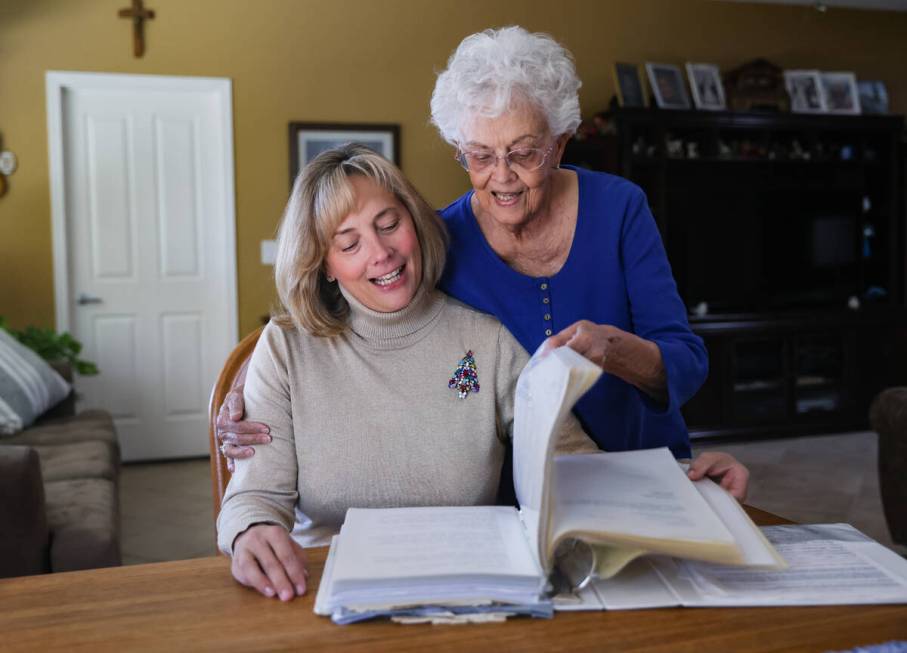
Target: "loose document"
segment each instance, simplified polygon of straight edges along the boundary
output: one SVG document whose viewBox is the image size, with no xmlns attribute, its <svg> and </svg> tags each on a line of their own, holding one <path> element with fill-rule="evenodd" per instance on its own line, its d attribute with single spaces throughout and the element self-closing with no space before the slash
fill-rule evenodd
<svg viewBox="0 0 907 653">
<path fill-rule="evenodd" d="M 617 576 L 609 579 L 597 579 L 581 590 L 564 592 L 556 598 L 557 608 L 563 610 L 615 610 L 677 606 L 696 607 L 737 607 L 907 603 L 907 560 L 846 524 L 769 526 L 761 530 L 790 566 L 786 570 L 772 571 L 738 568 L 658 556 L 636 560 Z"/>
</svg>

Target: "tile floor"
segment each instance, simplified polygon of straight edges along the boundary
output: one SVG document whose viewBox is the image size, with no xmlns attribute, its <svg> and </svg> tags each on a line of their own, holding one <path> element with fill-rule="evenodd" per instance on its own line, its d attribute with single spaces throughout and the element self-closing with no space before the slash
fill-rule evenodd
<svg viewBox="0 0 907 653">
<path fill-rule="evenodd" d="M 801 523 L 848 522 L 871 537 L 903 554 L 907 552 L 907 547 L 895 547 L 890 537 L 882 508 L 877 469 L 877 435 L 873 431 L 767 440 L 756 442 L 710 443 L 694 444 L 696 453 L 713 448 L 731 453 L 748 466 L 751 473 L 750 488 L 746 503 Z"/>
<path fill-rule="evenodd" d="M 852 433 L 732 443 L 694 443 L 695 452 L 718 449 L 732 453 L 749 467 L 752 475 L 747 503 L 802 523 L 848 522 L 884 544 L 907 554 L 907 548 L 892 546 L 882 511 L 876 469 L 876 434 L 871 432 Z M 209 463 L 206 458 L 179 462 L 125 465 L 121 476 L 122 548 L 124 564 L 133 564 L 208 556 L 216 553 Z"/>
</svg>

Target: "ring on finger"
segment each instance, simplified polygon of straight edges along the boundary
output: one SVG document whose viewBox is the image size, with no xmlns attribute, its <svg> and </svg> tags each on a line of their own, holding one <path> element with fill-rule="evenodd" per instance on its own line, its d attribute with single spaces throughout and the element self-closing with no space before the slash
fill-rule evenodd
<svg viewBox="0 0 907 653">
<path fill-rule="evenodd" d="M 219 447 L 219 449 L 222 455 L 226 457 L 226 450 L 227 444 L 225 443 L 221 443 Z"/>
</svg>

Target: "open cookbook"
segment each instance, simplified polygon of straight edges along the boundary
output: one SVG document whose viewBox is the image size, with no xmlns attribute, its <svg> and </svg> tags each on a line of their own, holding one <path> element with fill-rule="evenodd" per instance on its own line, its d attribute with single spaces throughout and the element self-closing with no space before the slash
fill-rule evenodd
<svg viewBox="0 0 907 653">
<path fill-rule="evenodd" d="M 339 534 L 333 540 L 316 598 L 315 611 L 343 624 L 376 616 L 436 620 L 447 616 L 476 621 L 514 614 L 550 616 L 556 604 L 550 598 L 559 578 L 577 598 L 597 580 L 613 576 L 638 556 L 647 553 L 751 568 L 782 569 L 786 563 L 733 498 L 709 479 L 692 483 L 667 449 L 554 457 L 558 427 L 576 402 L 600 377 L 601 369 L 566 346 L 533 355 L 517 383 L 513 440 L 515 489 L 520 508 L 498 506 L 349 509 Z"/>
</svg>

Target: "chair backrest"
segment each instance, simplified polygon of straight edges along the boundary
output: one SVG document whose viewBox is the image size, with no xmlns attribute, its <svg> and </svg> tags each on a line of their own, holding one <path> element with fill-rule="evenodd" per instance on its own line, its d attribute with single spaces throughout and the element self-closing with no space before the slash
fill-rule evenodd
<svg viewBox="0 0 907 653">
<path fill-rule="evenodd" d="M 907 387 L 892 387 L 881 392 L 873 401 L 870 408 L 870 422 L 873 428 L 878 434 L 878 458 L 879 486 L 883 509 L 892 540 L 896 544 L 907 547 L 907 512 L 904 508 L 907 503 Z"/>
<path fill-rule="evenodd" d="M 209 434 L 210 460 L 212 480 L 214 517 L 216 521 L 230 476 L 226 459 L 220 451 L 216 437 L 216 423 L 218 411 L 223 402 L 225 397 L 233 387 L 240 371 L 252 353 L 264 327 L 260 327 L 247 336 L 236 346 L 227 359 L 213 387 L 208 407 L 209 419 Z"/>
</svg>

